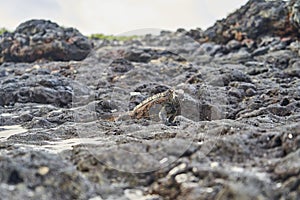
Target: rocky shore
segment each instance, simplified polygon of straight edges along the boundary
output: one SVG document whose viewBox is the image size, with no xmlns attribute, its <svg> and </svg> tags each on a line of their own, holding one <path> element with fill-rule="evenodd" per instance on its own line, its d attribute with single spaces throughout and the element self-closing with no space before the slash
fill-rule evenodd
<svg viewBox="0 0 300 200">
<path fill-rule="evenodd" d="M 14 32 L 5 32 L 0 37 L 0 199 L 88 199 L 92 200 L 111 199 L 138 200 L 179 199 L 300 199 L 300 22 L 299 0 L 280 1 L 250 0 L 247 4 L 206 30 L 189 30 L 179 29 L 175 32 L 163 31 L 158 35 L 146 35 L 123 40 L 112 40 L 88 38 L 74 28 L 64 28 L 53 22 L 44 20 L 32 20 L 20 24 Z M 161 120 L 161 105 L 151 106 L 149 118 L 133 119 L 124 116 L 147 98 L 173 88 L 180 103 L 181 111 L 174 124 L 164 124 Z"/>
</svg>

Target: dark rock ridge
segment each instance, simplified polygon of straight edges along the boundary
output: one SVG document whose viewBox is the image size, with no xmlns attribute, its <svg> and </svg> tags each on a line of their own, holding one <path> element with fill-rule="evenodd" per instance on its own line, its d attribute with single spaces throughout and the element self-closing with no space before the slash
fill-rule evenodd
<svg viewBox="0 0 300 200">
<path fill-rule="evenodd" d="M 31 62 L 42 59 L 49 60 L 58 61 L 81 60 L 85 58 L 90 52 L 92 48 L 92 43 L 76 29 L 72 28 L 64 28 L 50 21 L 42 20 L 30 20 L 19 25 L 14 32 L 11 33 L 7 32 L 0 36 L 0 63 L 7 62 Z"/>
<path fill-rule="evenodd" d="M 110 200 L 114 199 L 129 200 L 160 200 L 243 199 L 300 199 L 300 44 L 297 27 L 299 23 L 298 1 L 257 1 L 251 0 L 242 8 L 204 32 L 198 29 L 187 31 L 180 29 L 175 32 L 162 32 L 158 35 L 144 35 L 129 41 L 91 40 L 94 45 L 84 60 L 54 61 L 40 57 L 34 62 L 7 62 L 3 60 L 0 69 L 0 199 L 69 199 Z M 181 107 L 181 113 L 173 124 L 168 126 L 161 122 L 158 112 L 161 107 L 153 107 L 147 119 L 132 119 L 125 114 L 147 98 L 171 88 L 175 90 Z M 53 41 L 61 42 L 60 30 L 67 30 L 47 21 L 33 21 L 20 25 L 14 34 L 5 33 L 1 38 L 2 42 L 21 31 L 28 38 L 38 35 L 35 31 L 42 27 L 54 31 Z M 276 22 L 293 27 L 286 30 L 275 28 Z M 242 38 L 235 38 L 234 29 L 243 30 Z M 203 33 L 211 35 L 211 40 L 203 40 Z M 286 22 L 282 19 L 283 15 L 291 11 Z M 269 29 L 259 29 L 266 25 Z"/>
<path fill-rule="evenodd" d="M 72 73 L 71 65 L 67 65 L 63 64 L 57 66 L 53 69 L 46 67 L 42 68 L 38 65 L 31 65 L 24 63 L 20 64 L 16 64 L 13 68 L 10 68 L 10 72 L 14 74 L 12 77 L 1 82 L 0 95 L 0 105 L 3 106 L 13 105 L 18 102 L 21 103 L 31 102 L 45 104 L 53 104 L 62 107 L 70 107 L 72 100 L 72 83 L 70 83 L 70 80 L 63 77 L 57 76 L 57 75 L 68 71 Z M 5 64 L 3 64 L 2 67 L 5 72 Z"/>
<path fill-rule="evenodd" d="M 196 30 L 188 32 L 190 36 L 201 41 L 212 41 L 217 43 L 224 44 L 233 39 L 239 41 L 256 40 L 262 37 L 267 36 L 294 37 L 300 38 L 299 24 L 300 20 L 299 0 L 283 1 L 250 0 L 248 3 L 228 16 L 227 18 L 217 21 L 214 25 L 203 32 L 196 34 Z"/>
</svg>

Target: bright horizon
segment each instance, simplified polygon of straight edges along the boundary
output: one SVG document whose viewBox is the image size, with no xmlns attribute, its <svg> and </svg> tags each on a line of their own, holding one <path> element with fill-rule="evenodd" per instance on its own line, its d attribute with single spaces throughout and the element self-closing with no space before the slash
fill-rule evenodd
<svg viewBox="0 0 300 200">
<path fill-rule="evenodd" d="M 200 28 L 205 29 L 213 25 L 216 20 L 224 18 L 230 13 L 234 11 L 247 2 L 247 0 L 225 0 L 223 1 L 217 0 L 127 0 L 37 0 L 0 0 L 1 10 L 0 15 L 1 21 L 0 26 L 12 31 L 21 23 L 31 19 L 46 19 L 57 23 L 62 26 L 76 28 L 82 33 L 86 35 L 94 33 L 112 34 L 116 35 L 140 29 L 161 29 L 174 31 L 179 28 L 191 29 Z"/>
</svg>

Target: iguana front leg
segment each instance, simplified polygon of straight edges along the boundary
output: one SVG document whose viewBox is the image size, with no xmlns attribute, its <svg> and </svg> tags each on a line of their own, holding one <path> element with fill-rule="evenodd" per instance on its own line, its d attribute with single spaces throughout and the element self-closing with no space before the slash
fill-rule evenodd
<svg viewBox="0 0 300 200">
<path fill-rule="evenodd" d="M 181 109 L 179 101 L 177 96 L 174 95 L 169 101 L 164 103 L 162 108 L 159 113 L 159 118 L 167 125 L 177 125 L 177 123 L 175 121 L 175 117 L 181 114 Z"/>
</svg>

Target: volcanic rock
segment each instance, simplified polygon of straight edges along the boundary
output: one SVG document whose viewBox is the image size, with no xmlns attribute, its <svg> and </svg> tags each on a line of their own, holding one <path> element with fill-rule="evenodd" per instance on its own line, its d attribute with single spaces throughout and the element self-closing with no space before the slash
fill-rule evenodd
<svg viewBox="0 0 300 200">
<path fill-rule="evenodd" d="M 31 62 L 42 59 L 49 60 L 58 61 L 81 60 L 85 58 L 90 52 L 92 48 L 92 43 L 76 29 L 72 28 L 64 28 L 50 21 L 42 20 L 30 20 L 19 25 L 14 32 L 10 33 L 7 32 L 0 36 L 0 63 L 7 62 Z"/>
<path fill-rule="evenodd" d="M 278 1 L 250 0 L 246 5 L 205 31 L 198 29 L 188 31 L 181 29 L 175 32 L 162 32 L 158 35 L 149 34 L 127 41 L 93 39 L 89 41 L 74 29 L 66 29 L 48 21 L 36 20 L 20 25 L 14 33 L 6 33 L 1 36 L 2 63 L 0 67 L 0 187 L 1 199 L 176 199 L 300 199 L 299 173 L 300 123 L 300 76 L 298 0 Z M 49 44 L 54 45 L 58 43 L 64 44 L 62 61 L 53 61 L 56 54 L 39 54 L 33 50 L 37 44 Z M 175 105 L 170 99 L 178 99 L 181 112 L 172 124 L 164 124 L 161 119 L 163 112 Z M 139 119 L 132 118 L 131 112 L 137 107 L 149 116 Z M 10 41 L 14 41 L 22 49 L 29 48 L 31 54 L 17 54 Z M 168 89 L 174 90 L 172 97 L 161 96 Z M 77 57 L 74 48 L 83 57 Z"/>
<path fill-rule="evenodd" d="M 248 3 L 229 15 L 226 19 L 219 20 L 211 27 L 204 31 L 204 36 L 202 39 L 206 38 L 206 40 L 213 41 L 217 43 L 225 44 L 231 40 L 235 39 L 239 41 L 248 40 L 255 40 L 262 37 L 266 36 L 295 37 L 299 37 L 299 27 L 298 29 L 300 19 L 299 10 L 299 0 L 293 0 L 288 3 L 284 1 L 276 1 L 254 0 L 249 0 Z"/>
</svg>

